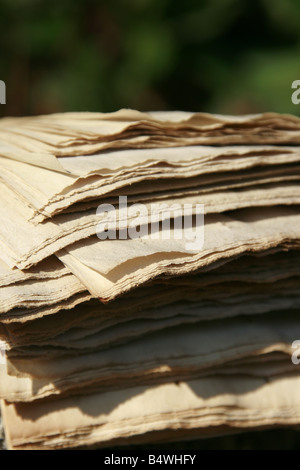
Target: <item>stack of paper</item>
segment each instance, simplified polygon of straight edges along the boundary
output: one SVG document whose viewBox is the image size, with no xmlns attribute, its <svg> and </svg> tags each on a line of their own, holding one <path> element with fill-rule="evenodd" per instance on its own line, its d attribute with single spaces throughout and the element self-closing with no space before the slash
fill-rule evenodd
<svg viewBox="0 0 300 470">
<path fill-rule="evenodd" d="M 10 449 L 49 449 L 154 442 L 203 437 L 230 432 L 275 426 L 300 425 L 300 377 L 294 340 L 300 339 L 299 309 L 300 305 L 300 118 L 272 113 L 239 117 L 175 112 L 145 114 L 128 109 L 112 114 L 72 113 L 26 118 L 8 118 L 0 120 L 0 217 L 0 398 L 7 443 Z"/>
</svg>

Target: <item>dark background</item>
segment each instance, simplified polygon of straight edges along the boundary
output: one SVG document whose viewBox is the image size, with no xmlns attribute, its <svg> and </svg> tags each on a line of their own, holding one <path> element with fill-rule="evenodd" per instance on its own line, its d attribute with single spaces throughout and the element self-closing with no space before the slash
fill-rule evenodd
<svg viewBox="0 0 300 470">
<path fill-rule="evenodd" d="M 7 83 L 7 104 L 0 106 L 0 115 L 23 115 L 67 111 L 113 111 L 122 107 L 128 107 L 144 110 L 157 110 L 174 109 L 235 114 L 264 111 L 274 111 L 300 114 L 300 107 L 291 103 L 291 83 L 300 77 L 300 0 L 46 0 L 0 0 L 0 78 Z"/>
</svg>

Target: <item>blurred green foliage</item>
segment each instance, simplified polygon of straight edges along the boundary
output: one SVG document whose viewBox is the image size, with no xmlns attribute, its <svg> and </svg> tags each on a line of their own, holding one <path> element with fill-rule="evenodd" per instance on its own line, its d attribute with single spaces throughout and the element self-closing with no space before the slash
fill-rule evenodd
<svg viewBox="0 0 300 470">
<path fill-rule="evenodd" d="M 7 104 L 0 107 L 1 115 L 24 115 L 73 110 L 112 111 L 126 106 L 142 110 L 165 109 L 199 110 L 233 114 L 268 110 L 300 114 L 300 107 L 291 103 L 291 83 L 300 77 L 300 0 L 161 0 L 0 0 L 0 78 L 7 83 Z"/>
</svg>

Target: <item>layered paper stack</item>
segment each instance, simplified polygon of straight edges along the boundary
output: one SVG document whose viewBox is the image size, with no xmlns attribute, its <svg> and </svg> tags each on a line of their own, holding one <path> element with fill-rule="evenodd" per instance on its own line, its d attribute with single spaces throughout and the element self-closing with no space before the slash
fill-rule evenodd
<svg viewBox="0 0 300 470">
<path fill-rule="evenodd" d="M 10 449 L 50 449 L 111 446 L 188 439 L 273 426 L 298 426 L 300 422 L 300 369 L 295 360 L 295 340 L 300 339 L 299 309 L 300 305 L 300 118 L 272 113 L 239 117 L 179 112 L 140 113 L 132 110 L 122 110 L 113 114 L 72 113 L 26 118 L 8 118 L 0 120 L 0 341 L 0 397 L 7 444 Z M 178 210 L 184 207 L 190 224 L 189 232 L 178 228 Z"/>
</svg>

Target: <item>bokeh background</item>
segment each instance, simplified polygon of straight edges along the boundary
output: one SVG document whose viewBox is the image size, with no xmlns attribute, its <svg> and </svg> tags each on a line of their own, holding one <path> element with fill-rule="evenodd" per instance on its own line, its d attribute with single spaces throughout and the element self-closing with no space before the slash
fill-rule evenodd
<svg viewBox="0 0 300 470">
<path fill-rule="evenodd" d="M 63 111 L 113 111 L 122 107 L 128 107 L 144 110 L 157 110 L 174 109 L 237 114 L 267 110 L 300 114 L 300 107 L 291 103 L 291 83 L 300 77 L 300 0 L 164 0 L 0 0 L 0 78 L 7 83 L 7 104 L 0 106 L 0 115 L 27 115 Z"/>
</svg>

